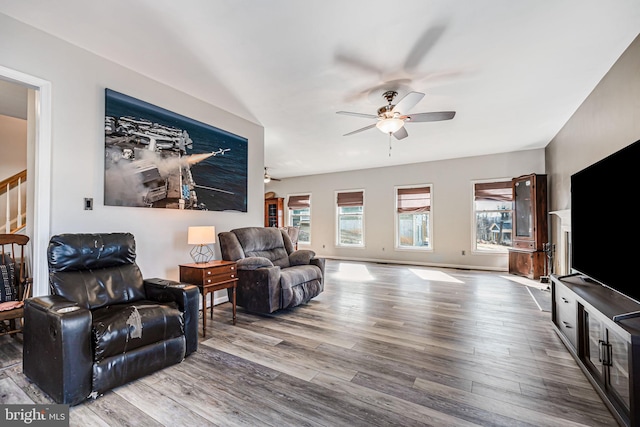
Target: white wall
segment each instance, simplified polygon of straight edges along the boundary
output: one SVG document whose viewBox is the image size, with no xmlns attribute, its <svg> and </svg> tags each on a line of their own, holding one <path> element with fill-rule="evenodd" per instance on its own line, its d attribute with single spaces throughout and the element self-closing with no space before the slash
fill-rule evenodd
<svg viewBox="0 0 640 427">
<path fill-rule="evenodd" d="M 51 82 L 52 93 L 51 233 L 130 231 L 136 236 L 139 265 L 145 277 L 164 277 L 177 280 L 179 263 L 191 262 L 187 240 L 187 227 L 191 225 L 215 225 L 218 232 L 237 227 L 262 224 L 263 200 L 264 129 L 257 125 L 95 55 L 0 14 L 0 65 Z M 104 88 L 112 89 L 247 138 L 249 152 L 248 213 L 186 211 L 103 206 L 104 164 Z M 84 197 L 94 198 L 94 210 L 85 212 L 83 202 Z"/>
<path fill-rule="evenodd" d="M 310 193 L 312 197 L 312 224 L 310 248 L 321 256 L 362 260 L 373 260 L 468 268 L 507 270 L 508 264 L 508 255 L 471 254 L 472 242 L 472 181 L 477 180 L 509 178 L 531 173 L 544 173 L 544 149 L 517 152 L 371 169 L 360 171 L 336 173 L 285 179 L 267 184 L 266 191 L 274 191 L 279 198 L 292 194 Z M 433 252 L 399 251 L 394 249 L 394 185 L 433 184 L 433 199 Z M 335 190 L 365 189 L 365 248 L 340 248 L 335 246 Z"/>
</svg>

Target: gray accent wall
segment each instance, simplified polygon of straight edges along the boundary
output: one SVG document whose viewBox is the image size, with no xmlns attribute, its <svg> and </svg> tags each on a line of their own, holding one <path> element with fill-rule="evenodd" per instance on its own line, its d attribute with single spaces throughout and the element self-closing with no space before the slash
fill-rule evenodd
<svg viewBox="0 0 640 427">
<path fill-rule="evenodd" d="M 594 163 L 628 145 L 640 139 L 640 36 L 638 36 L 604 77 L 546 148 L 546 169 L 549 177 L 550 203 L 550 211 L 570 210 L 570 178 L 572 174 Z M 560 221 L 558 216 L 551 216 L 551 240 L 558 245 L 561 240 Z M 626 201 L 612 201 L 622 208 L 633 202 L 631 199 Z M 597 203 L 612 202 L 606 200 L 606 195 L 598 195 L 602 200 L 593 200 Z"/>
</svg>

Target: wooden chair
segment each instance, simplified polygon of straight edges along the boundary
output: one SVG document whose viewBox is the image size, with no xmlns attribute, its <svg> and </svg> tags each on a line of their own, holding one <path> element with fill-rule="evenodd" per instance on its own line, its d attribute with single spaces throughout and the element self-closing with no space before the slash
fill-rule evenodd
<svg viewBox="0 0 640 427">
<path fill-rule="evenodd" d="M 299 227 L 297 226 L 285 226 L 280 228 L 285 231 L 289 236 L 293 245 L 295 250 L 299 249 L 298 248 Z"/>
<path fill-rule="evenodd" d="M 4 288 L 0 290 L 0 296 L 4 296 L 6 300 L 0 301 L 0 336 L 4 335 L 21 333 L 23 325 L 22 319 L 24 314 L 24 302 L 31 294 L 32 279 L 28 277 L 25 253 L 25 248 L 29 240 L 28 236 L 17 234 L 0 234 L 0 286 Z"/>
</svg>

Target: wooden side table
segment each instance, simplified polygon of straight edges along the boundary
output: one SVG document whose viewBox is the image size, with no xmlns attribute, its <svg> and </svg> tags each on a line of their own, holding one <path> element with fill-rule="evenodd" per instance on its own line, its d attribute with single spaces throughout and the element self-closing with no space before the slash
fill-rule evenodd
<svg viewBox="0 0 640 427">
<path fill-rule="evenodd" d="M 238 279 L 237 278 L 237 267 L 236 262 L 219 260 L 215 260 L 205 263 L 195 263 L 179 265 L 180 275 L 180 281 L 198 286 L 202 294 L 203 300 L 203 337 L 205 337 L 206 329 L 206 309 L 207 295 L 212 293 L 210 315 L 213 319 L 213 292 L 224 289 L 232 289 L 233 324 L 236 325 L 236 291 Z"/>
</svg>

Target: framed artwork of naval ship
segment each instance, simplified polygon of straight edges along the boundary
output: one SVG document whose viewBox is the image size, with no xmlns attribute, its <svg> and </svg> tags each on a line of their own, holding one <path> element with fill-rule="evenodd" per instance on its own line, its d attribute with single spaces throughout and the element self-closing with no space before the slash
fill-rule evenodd
<svg viewBox="0 0 640 427">
<path fill-rule="evenodd" d="M 104 204 L 110 206 L 126 206 L 247 212 L 247 170 L 248 140 L 242 137 L 106 88 L 105 93 L 105 163 Z"/>
</svg>

